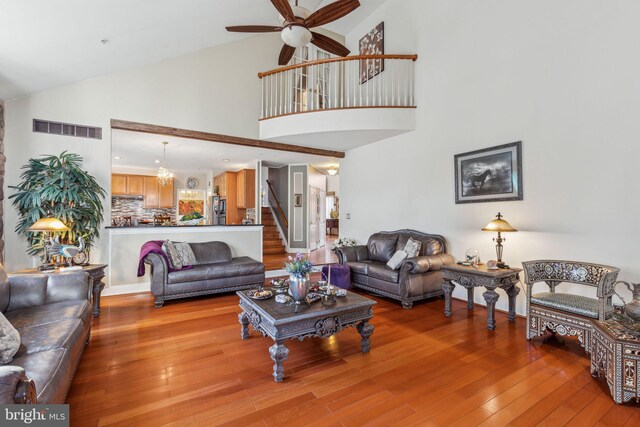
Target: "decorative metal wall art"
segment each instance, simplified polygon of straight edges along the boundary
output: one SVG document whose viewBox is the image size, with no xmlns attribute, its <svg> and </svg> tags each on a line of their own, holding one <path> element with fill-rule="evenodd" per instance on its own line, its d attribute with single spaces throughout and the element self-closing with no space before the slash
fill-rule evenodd
<svg viewBox="0 0 640 427">
<path fill-rule="evenodd" d="M 379 24 L 363 37 L 359 40 L 359 51 L 360 55 L 384 55 L 384 22 L 379 23 Z M 384 71 L 384 59 L 374 59 L 372 60 L 360 60 L 359 72 L 360 76 L 360 84 L 364 83 L 375 76 Z"/>
</svg>

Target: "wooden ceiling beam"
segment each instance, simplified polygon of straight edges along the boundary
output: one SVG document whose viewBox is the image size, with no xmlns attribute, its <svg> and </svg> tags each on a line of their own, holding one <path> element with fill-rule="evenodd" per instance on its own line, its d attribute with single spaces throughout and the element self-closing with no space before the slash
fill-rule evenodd
<svg viewBox="0 0 640 427">
<path fill-rule="evenodd" d="M 345 152 L 295 145 L 254 139 L 221 134 L 183 129 L 116 119 L 111 119 L 111 128 L 114 129 L 136 132 L 159 134 L 164 135 L 182 138 L 196 139 L 229 144 L 258 148 L 301 153 L 306 154 L 339 158 L 345 158 Z"/>
</svg>

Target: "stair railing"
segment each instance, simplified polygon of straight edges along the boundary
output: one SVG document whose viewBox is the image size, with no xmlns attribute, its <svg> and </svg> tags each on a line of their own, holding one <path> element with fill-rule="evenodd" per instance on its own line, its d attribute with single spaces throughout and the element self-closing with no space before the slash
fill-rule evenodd
<svg viewBox="0 0 640 427">
<path fill-rule="evenodd" d="M 269 188 L 269 194 L 272 195 L 276 203 L 276 208 L 283 221 L 285 227 L 288 229 L 288 221 L 286 216 L 277 197 L 272 185 L 270 181 L 266 180 L 267 183 Z"/>
</svg>

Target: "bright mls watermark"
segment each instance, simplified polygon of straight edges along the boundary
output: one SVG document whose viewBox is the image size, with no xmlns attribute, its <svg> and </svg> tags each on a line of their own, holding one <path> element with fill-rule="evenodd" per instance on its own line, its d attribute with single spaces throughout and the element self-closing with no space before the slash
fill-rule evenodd
<svg viewBox="0 0 640 427">
<path fill-rule="evenodd" d="M 23 426 L 69 427 L 69 405 L 63 404 L 51 404 L 21 405 L 13 404 L 11 405 L 0 405 L 0 426 L 6 427 Z"/>
</svg>

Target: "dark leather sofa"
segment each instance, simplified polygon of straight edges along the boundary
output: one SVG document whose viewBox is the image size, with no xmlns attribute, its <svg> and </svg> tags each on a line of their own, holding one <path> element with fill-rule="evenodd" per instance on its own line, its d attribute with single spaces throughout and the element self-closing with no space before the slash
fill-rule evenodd
<svg viewBox="0 0 640 427">
<path fill-rule="evenodd" d="M 155 307 L 161 307 L 166 300 L 241 290 L 264 284 L 265 276 L 265 265 L 248 257 L 232 257 L 231 250 L 226 243 L 218 241 L 202 243 L 189 243 L 198 264 L 191 268 L 170 272 L 165 258 L 155 253 L 149 253 L 143 261 L 151 266 L 151 290 L 155 298 Z"/>
<path fill-rule="evenodd" d="M 34 403 L 33 384 L 37 395 L 37 403 L 64 403 L 73 377 L 89 338 L 92 318 L 91 292 L 92 288 L 91 277 L 85 272 L 76 272 L 47 275 L 41 274 L 7 275 L 0 264 L 0 309 L 4 315 L 19 332 L 21 337 L 21 344 L 17 354 L 9 364 L 0 366 L 0 403 Z"/>
<path fill-rule="evenodd" d="M 454 258 L 446 252 L 446 243 L 444 237 L 408 229 L 394 231 L 384 231 L 373 234 L 369 239 L 367 245 L 340 248 L 336 252 L 339 262 L 350 267 L 352 284 L 367 291 L 401 301 L 404 308 L 410 309 L 415 301 L 442 295 L 442 280 L 440 271 L 442 264 L 450 264 L 455 262 Z M 404 248 L 410 237 L 422 243 L 418 257 L 405 259 L 398 270 L 393 270 L 386 265 L 395 252 Z"/>
</svg>

